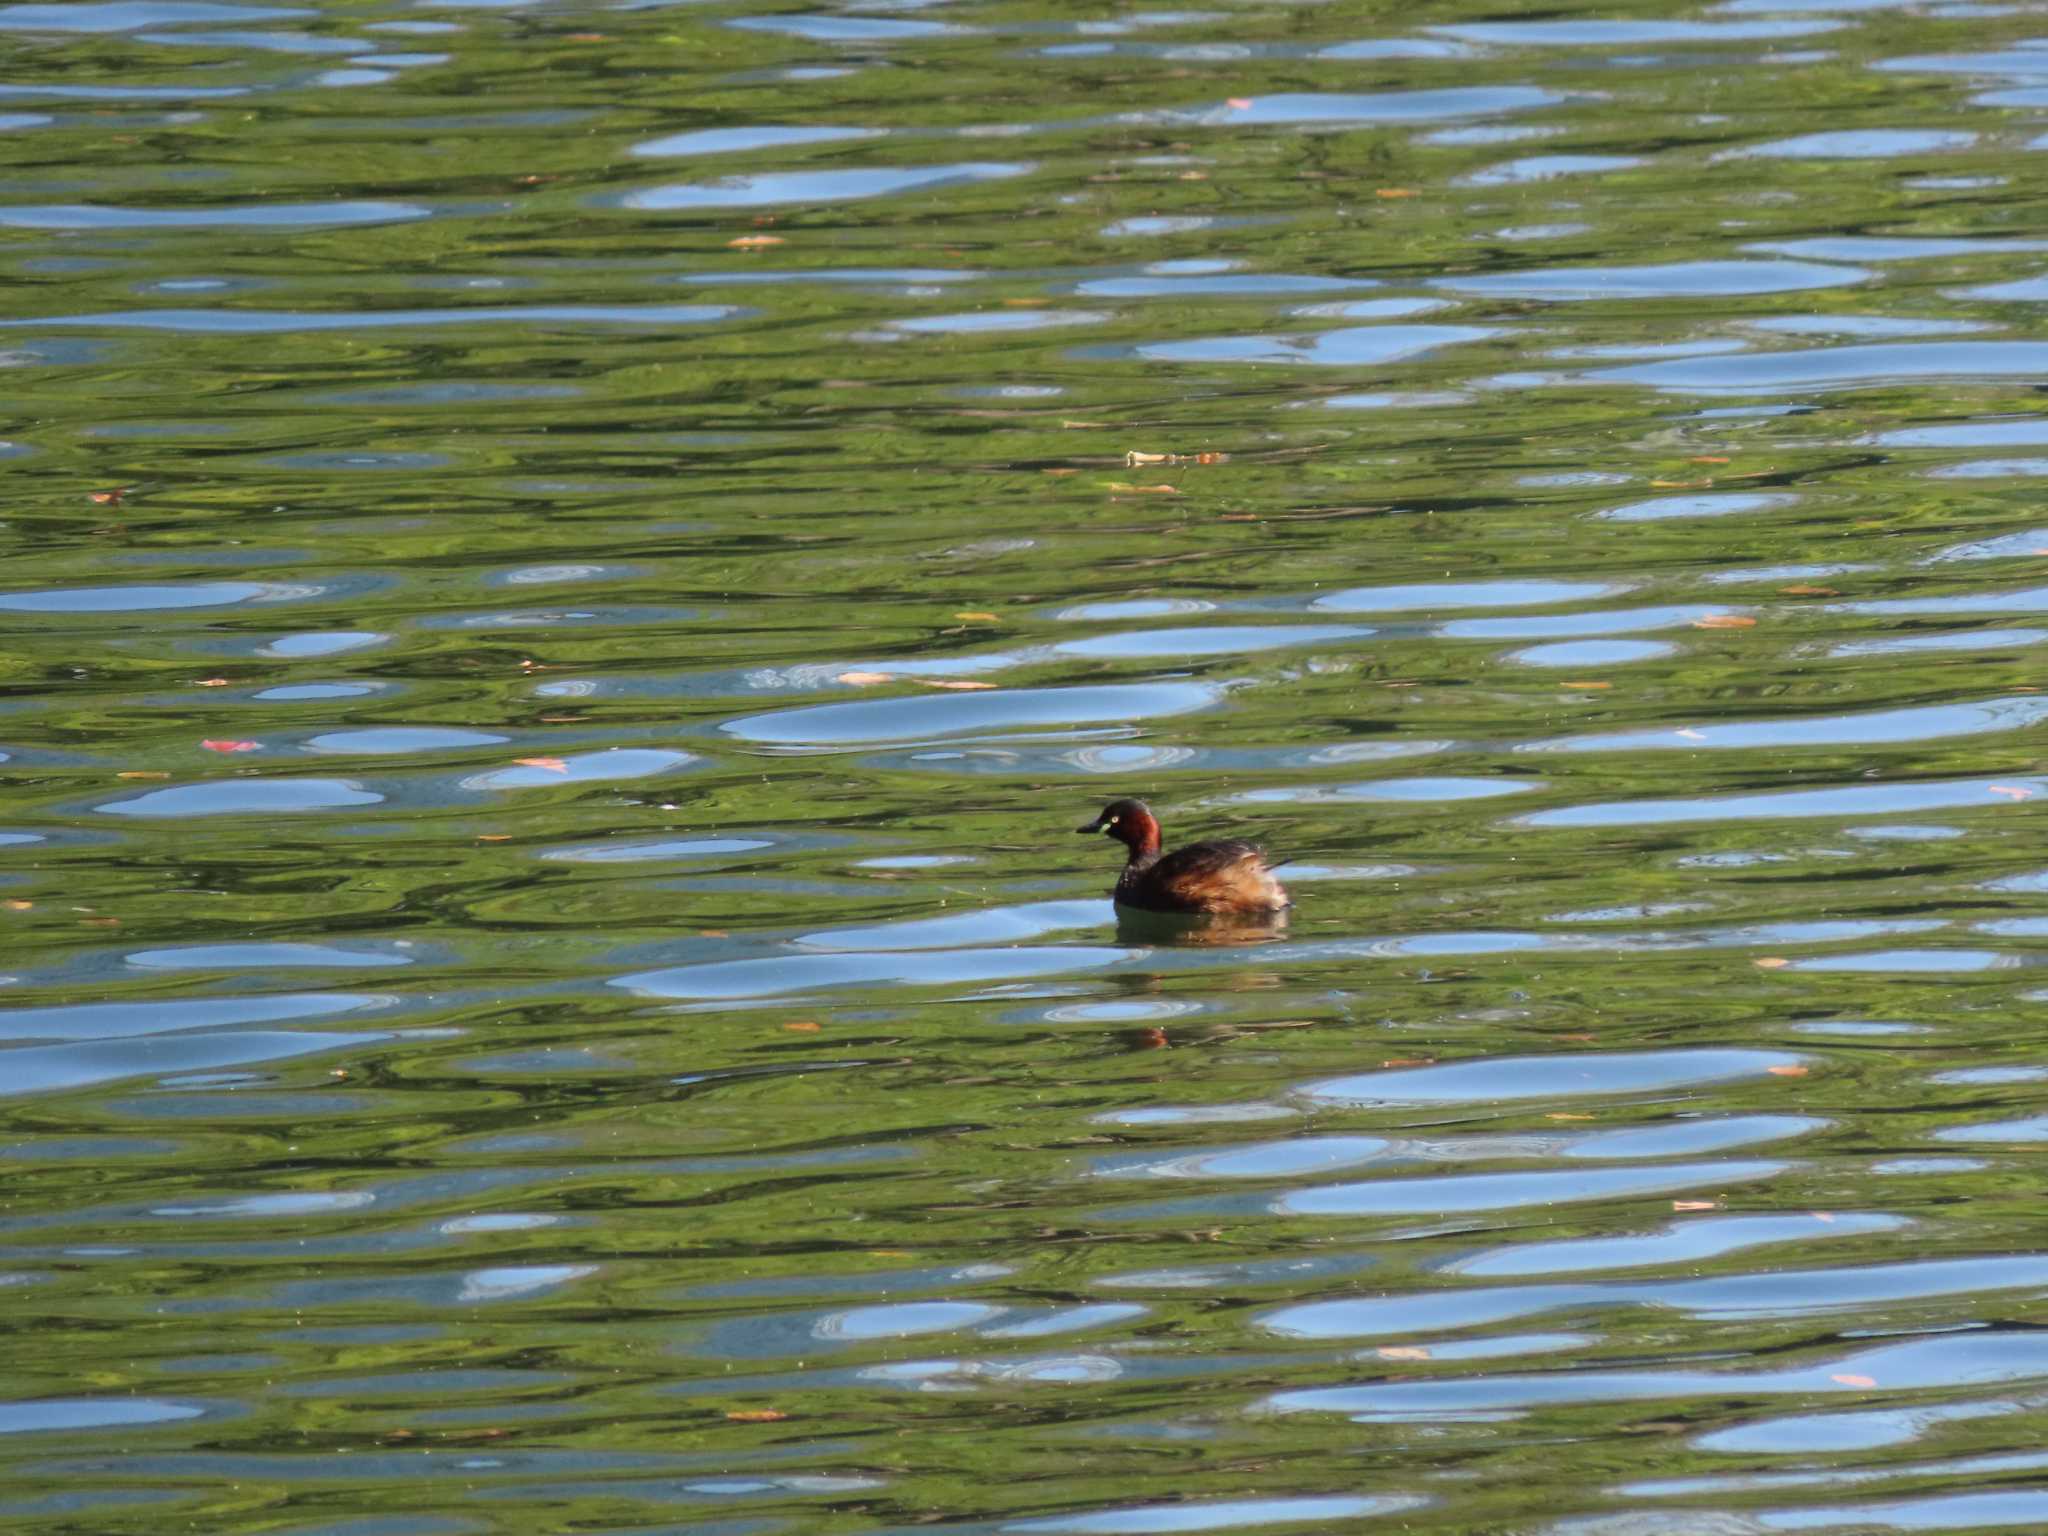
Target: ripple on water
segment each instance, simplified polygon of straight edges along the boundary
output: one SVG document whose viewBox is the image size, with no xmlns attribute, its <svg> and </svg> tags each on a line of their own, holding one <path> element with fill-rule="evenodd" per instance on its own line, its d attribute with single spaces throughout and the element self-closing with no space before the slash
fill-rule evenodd
<svg viewBox="0 0 2048 1536">
<path fill-rule="evenodd" d="M 1945 342 L 1875 344 L 1673 360 L 1633 365 L 1590 374 L 1598 381 L 1641 384 L 1664 390 L 1703 393 L 1758 393 L 1863 386 L 1914 380 L 2031 377 L 2048 373 L 2048 343 L 2020 341 Z"/>
<path fill-rule="evenodd" d="M 1163 1536 L 1167 1533 L 1192 1533 L 1387 1516 L 1423 1508 L 1433 1501 L 1420 1495 L 1388 1495 L 1275 1496 L 1240 1500 L 1121 1506 L 1090 1512 L 1003 1522 L 997 1530 L 1037 1536 Z"/>
<path fill-rule="evenodd" d="M 680 157 L 704 154 L 729 154 L 877 137 L 882 130 L 856 127 L 751 125 L 738 127 L 692 130 L 634 144 L 628 152 L 634 156 L 649 158 Z"/>
<path fill-rule="evenodd" d="M 1424 1215 L 1435 1216 L 1636 1197 L 1705 1186 L 1717 1190 L 1782 1174 L 1788 1165 L 1780 1162 L 1729 1161 L 1632 1167 L 1444 1175 L 1332 1185 L 1288 1192 L 1273 1199 L 1269 1207 L 1277 1214 L 1363 1216 Z M 1429 1303 L 1438 1327 L 1456 1323 L 1456 1307 L 1433 1294 Z"/>
<path fill-rule="evenodd" d="M 1239 654 L 1360 639 L 1376 633 L 1369 627 L 1344 625 L 1251 626 L 1247 625 L 1143 630 L 1058 642 L 1053 649 L 1063 654 L 1082 656 L 1151 658 Z"/>
<path fill-rule="evenodd" d="M 1627 267 L 1534 267 L 1525 271 L 1436 279 L 1436 285 L 1456 292 L 1492 297 L 1561 301 L 1613 299 L 1730 297 L 1779 293 L 1852 285 L 1870 280 L 1875 274 L 1861 268 L 1786 260 L 1775 261 L 1735 259 L 1683 262 Z"/>
<path fill-rule="evenodd" d="M 463 778 L 460 787 L 470 790 L 522 789 L 642 778 L 671 772 L 700 761 L 694 754 L 675 750 L 615 748 L 563 758 L 539 757 Z"/>
<path fill-rule="evenodd" d="M 1422 612 L 1476 608 L 1552 606 L 1568 602 L 1589 601 L 1627 591 L 1627 583 L 1513 579 L 1481 582 L 1451 582 L 1352 588 L 1319 596 L 1309 605 L 1315 609 L 1338 612 L 1385 613 Z"/>
<path fill-rule="evenodd" d="M 0 208 L 0 226 L 52 230 L 126 229 L 158 231 L 181 229 L 247 228 L 304 229 L 398 223 L 431 217 L 433 209 L 416 204 L 359 200 L 318 203 L 282 203 L 171 209 L 85 205 L 14 205 Z"/>
<path fill-rule="evenodd" d="M 967 162 L 954 164 L 777 172 L 730 176 L 703 183 L 667 185 L 630 192 L 617 199 L 618 206 L 645 211 L 669 211 L 845 201 L 888 196 L 1025 175 L 1035 168 L 1030 162 Z"/>
<path fill-rule="evenodd" d="M 1416 357 L 1444 346 L 1481 340 L 1500 333 L 1487 327 L 1417 324 L 1352 327 L 1305 336 L 1296 334 L 1237 336 L 1142 344 L 1130 350 L 1136 355 L 1153 361 L 1211 363 L 1256 362 L 1351 367 L 1376 365 Z"/>
<path fill-rule="evenodd" d="M 160 308 L 49 316 L 32 320 L 0 319 L 0 327 L 86 327 L 226 335 L 254 335 L 516 322 L 575 325 L 699 325 L 725 320 L 742 312 L 730 306 L 676 304 L 600 305 L 473 306 L 462 308 L 342 311 Z"/>
<path fill-rule="evenodd" d="M 1800 1213 L 1785 1215 L 1706 1215 L 1669 1224 L 1653 1232 L 1608 1237 L 1510 1244 L 1449 1262 L 1444 1271 L 1473 1277 L 1515 1277 L 1692 1264 L 1762 1246 L 1899 1231 L 1911 1224 L 1904 1218 L 1887 1214 L 1850 1212 L 1835 1214 Z"/>
<path fill-rule="evenodd" d="M 1743 1049 L 1683 1049 L 1636 1053 L 1577 1052 L 1535 1057 L 1488 1057 L 1415 1068 L 1394 1069 L 1309 1083 L 1297 1091 L 1316 1102 L 1350 1105 L 1382 1105 L 1503 1102 L 1531 1098 L 1565 1098 L 1576 1095 L 1664 1093 L 1673 1089 L 1753 1078 L 1802 1065 L 1802 1057 L 1784 1052 Z"/>
<path fill-rule="evenodd" d="M 112 33 L 169 27 L 280 19 L 313 14 L 306 9 L 247 4 L 214 3 L 210 0 L 101 0 L 97 3 L 61 4 L 19 4 L 0 7 L 0 29 L 31 31 L 45 30 L 90 33 Z"/>
<path fill-rule="evenodd" d="M 87 614 L 146 612 L 230 605 L 297 595 L 291 589 L 266 583 L 218 581 L 167 585 L 140 585 L 0 593 L 0 612 L 59 614 Z"/>
<path fill-rule="evenodd" d="M 1856 715 L 1800 715 L 1779 720 L 1714 722 L 1644 731 L 1619 732 L 1524 744 L 1515 749 L 1525 753 L 1783 748 L 1904 743 L 2024 729 L 2048 717 L 2048 696 L 2026 695 L 2009 698 L 1874 712 Z"/>
<path fill-rule="evenodd" d="M 1284 93 L 1230 99 L 1170 115 L 1174 121 L 1230 126 L 1297 126 L 1357 123 L 1423 123 L 1524 111 L 1558 104 L 1565 99 L 1559 94 L 1536 87 L 1491 85 L 1410 90 L 1368 94 Z M 1148 114 L 1136 114 L 1141 122 Z"/>
<path fill-rule="evenodd" d="M 439 727 L 369 727 L 321 734 L 309 739 L 305 745 L 311 751 L 327 753 L 373 755 L 399 755 L 501 744 L 509 738 L 494 733 Z"/>
<path fill-rule="evenodd" d="M 1527 647 L 1508 654 L 1508 659 L 1524 665 L 1552 668 L 1579 669 L 1606 667 L 1662 658 L 1674 654 L 1677 647 L 1667 642 L 1632 640 L 1593 640 L 1560 642 Z"/>
<path fill-rule="evenodd" d="M 159 789 L 123 799 L 104 802 L 92 807 L 103 814 L 148 818 L 309 813 L 378 804 L 386 798 L 350 780 L 323 778 L 291 779 L 259 779 L 238 777 Z"/>
<path fill-rule="evenodd" d="M 767 998 L 799 992 L 883 984 L 938 986 L 975 985 L 1102 969 L 1131 961 L 1134 952 L 1118 947 L 1046 946 L 1034 948 L 964 949 L 878 953 L 789 954 L 783 957 L 716 962 L 635 973 L 611 979 L 607 984 L 646 997 L 710 1001 Z"/>
<path fill-rule="evenodd" d="M 19 1047 L 0 1052 L 6 1070 L 0 1077 L 0 1096 L 56 1092 L 142 1076 L 199 1072 L 244 1066 L 357 1047 L 391 1039 L 389 1032 L 211 1029 L 201 1024 L 184 1033 L 137 1035 L 80 1040 L 60 1045 Z M 314 1111 L 303 1104 L 294 1110 L 293 1119 L 305 1119 Z"/>
<path fill-rule="evenodd" d="M 722 24 L 736 29 L 790 34 L 818 43 L 878 44 L 959 34 L 976 30 L 951 23 L 905 18 L 800 13 L 774 16 L 725 18 Z"/>
<path fill-rule="evenodd" d="M 1596 1281 L 1545 1285 L 1526 1285 L 1309 1303 L 1280 1309 L 1261 1320 L 1265 1327 L 1293 1337 L 1327 1339 L 1414 1332 L 1428 1327 L 1471 1326 L 1525 1318 L 1554 1310 L 1622 1306 L 1654 1307 L 1699 1316 L 1774 1317 L 2036 1286 L 2048 1275 L 2048 1256 L 2027 1254 L 1955 1260 L 1916 1261 L 1812 1270 L 1782 1270 L 1671 1280 Z"/>
<path fill-rule="evenodd" d="M 256 941 L 241 943 L 208 944 L 131 951 L 125 958 L 128 965 L 151 970 L 218 970 L 231 973 L 247 968 L 381 968 L 415 964 L 413 955 L 385 950 L 346 949 L 327 944 Z"/>
<path fill-rule="evenodd" d="M 1595 513 L 1597 519 L 1616 522 L 1645 522 L 1716 517 L 1783 507 L 1795 502 L 1800 498 L 1788 493 L 1716 493 L 1659 497 Z"/>
<path fill-rule="evenodd" d="M 1573 19 L 1487 22 L 1432 26 L 1428 32 L 1488 44 L 1564 47 L 1600 47 L 1762 41 L 1810 36 L 1835 30 L 1845 24 L 1834 20 L 1767 19 L 1734 21 Z"/>
<path fill-rule="evenodd" d="M 1208 709 L 1222 700 L 1221 688 L 1187 681 L 1061 688 L 1021 688 L 963 694 L 947 693 L 811 706 L 765 713 L 725 722 L 718 729 L 740 739 L 781 745 L 825 747 L 941 738 L 961 735 L 1123 722 Z"/>
<path fill-rule="evenodd" d="M 1520 825 L 1536 827 L 1610 827 L 1723 822 L 1778 818 L 1852 818 L 1964 807 L 2008 807 L 2048 791 L 2048 780 L 2017 777 L 2007 780 L 1976 779 L 1894 784 L 1858 784 L 1799 790 L 1583 805 L 1529 813 L 1517 819 Z"/>
<path fill-rule="evenodd" d="M 1557 154 L 1526 157 L 1489 167 L 1460 178 L 1463 184 L 1478 186 L 1520 185 L 1557 179 L 1569 176 L 1594 175 L 1638 167 L 1645 163 L 1640 157 L 1612 155 Z"/>
<path fill-rule="evenodd" d="M 1760 144 L 1730 152 L 1732 156 L 1799 159 L 1884 159 L 1949 152 L 1967 148 L 1977 142 L 1977 135 L 1967 131 L 1879 129 L 1873 128 L 1819 132 Z"/>
<path fill-rule="evenodd" d="M 125 1396 L 111 1399 L 77 1398 L 45 1398 L 24 1402 L 0 1404 L 0 1434 L 123 1428 L 196 1418 L 206 1411 L 201 1405 L 149 1398 Z"/>
</svg>

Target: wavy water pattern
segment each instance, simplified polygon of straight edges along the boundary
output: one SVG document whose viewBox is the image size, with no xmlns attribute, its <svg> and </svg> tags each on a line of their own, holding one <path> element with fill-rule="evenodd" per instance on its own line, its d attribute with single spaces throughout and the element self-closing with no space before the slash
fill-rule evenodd
<svg viewBox="0 0 2048 1536">
<path fill-rule="evenodd" d="M 2048 1133 L 2042 966 L 2048 420 L 2036 158 L 2048 135 L 2048 48 L 2026 7 L 1848 0 L 1532 7 L 1019 10 L 988 4 L 349 7 L 231 0 L 42 0 L 0 6 L 0 254 L 13 300 L 0 328 L 0 1161 L 0 1283 L 20 1345 L 0 1405 L 0 1521 L 11 1536 L 436 1536 L 464 1532 L 1510 1532 L 1538 1536 L 2048 1529 L 2048 1268 L 2031 1174 Z M 1295 902 L 1282 920 L 1179 922 L 1112 903 L 1120 846 L 1073 829 L 1134 794 L 1183 842 L 1258 840 Z"/>
</svg>

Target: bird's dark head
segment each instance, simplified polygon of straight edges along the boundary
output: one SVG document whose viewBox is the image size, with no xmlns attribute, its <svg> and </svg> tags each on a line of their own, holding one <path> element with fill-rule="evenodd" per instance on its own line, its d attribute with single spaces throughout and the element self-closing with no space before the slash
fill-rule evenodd
<svg viewBox="0 0 2048 1536">
<path fill-rule="evenodd" d="M 1160 845 L 1160 830 L 1158 821 L 1143 801 L 1122 798 L 1107 805 L 1093 822 L 1075 829 L 1082 834 L 1099 832 L 1123 842 L 1135 852 L 1142 854 L 1157 851 Z"/>
</svg>

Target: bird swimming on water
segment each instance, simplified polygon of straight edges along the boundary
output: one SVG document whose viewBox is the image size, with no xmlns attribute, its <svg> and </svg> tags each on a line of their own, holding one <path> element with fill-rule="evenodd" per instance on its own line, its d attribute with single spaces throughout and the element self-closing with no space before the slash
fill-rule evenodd
<svg viewBox="0 0 2048 1536">
<path fill-rule="evenodd" d="M 1106 806 L 1095 821 L 1076 829 L 1079 833 L 1101 832 L 1127 845 L 1128 859 L 1112 893 L 1117 906 L 1159 913 L 1261 915 L 1281 913 L 1290 903 L 1289 895 L 1267 865 L 1262 848 L 1244 840 L 1222 839 L 1197 842 L 1162 856 L 1160 823 L 1143 801 L 1122 798 Z"/>
</svg>

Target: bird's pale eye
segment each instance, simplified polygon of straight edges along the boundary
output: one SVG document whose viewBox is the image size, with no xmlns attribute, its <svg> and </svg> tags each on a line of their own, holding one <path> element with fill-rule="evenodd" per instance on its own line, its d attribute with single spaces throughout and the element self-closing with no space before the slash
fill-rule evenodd
<svg viewBox="0 0 2048 1536">
<path fill-rule="evenodd" d="M 1120 819 L 1118 816 L 1112 816 L 1108 818 L 1107 825 L 1116 825 Z"/>
</svg>

